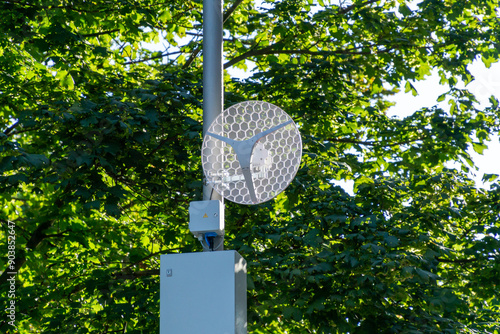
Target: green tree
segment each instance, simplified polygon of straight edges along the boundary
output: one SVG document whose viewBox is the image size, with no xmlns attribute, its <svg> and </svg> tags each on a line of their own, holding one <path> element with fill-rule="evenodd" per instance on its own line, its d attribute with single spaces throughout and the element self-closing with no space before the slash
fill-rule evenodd
<svg viewBox="0 0 500 334">
<path fill-rule="evenodd" d="M 500 128 L 499 100 L 492 95 L 490 106 L 480 109 L 473 93 L 456 85 L 473 80 L 467 66 L 479 58 L 488 66 L 499 59 L 500 42 L 499 1 L 424 0 L 420 2 L 361 0 L 357 1 L 299 0 L 269 1 L 236 0 L 225 2 L 225 69 L 254 67 L 249 78 L 241 81 L 226 74 L 226 105 L 253 99 L 274 103 L 287 111 L 300 126 L 304 143 L 303 163 L 293 184 L 274 200 L 254 207 L 227 203 L 226 247 L 240 252 L 249 263 L 249 333 L 455 333 L 498 332 L 500 313 L 500 188 L 495 175 L 484 175 L 490 189 L 477 188 L 471 178 L 476 169 L 469 151 L 482 152 Z M 200 199 L 202 173 L 200 164 L 202 97 L 202 2 L 198 0 L 171 0 L 159 3 L 151 0 L 98 1 L 0 0 L 0 250 L 7 255 L 10 227 L 15 226 L 16 258 L 10 269 L 7 256 L 0 257 L 2 306 L 10 304 L 8 271 L 16 271 L 16 324 L 18 333 L 157 333 L 159 318 L 159 254 L 202 250 L 187 229 L 187 208 L 190 201 Z M 448 107 L 418 106 L 412 115 L 403 119 L 386 116 L 391 104 L 386 99 L 401 89 L 418 94 L 412 83 L 428 76 L 435 69 L 448 91 L 438 99 L 448 101 Z M 354 195 L 350 195 L 333 182 L 337 180 L 354 180 Z M 2 332 L 16 332 L 5 315 L 0 320 Z M 150 42 L 163 44 L 162 51 L 151 51 Z"/>
</svg>

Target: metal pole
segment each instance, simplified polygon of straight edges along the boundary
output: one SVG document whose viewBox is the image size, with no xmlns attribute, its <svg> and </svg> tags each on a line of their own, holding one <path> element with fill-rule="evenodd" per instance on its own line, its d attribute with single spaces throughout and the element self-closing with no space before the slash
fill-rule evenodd
<svg viewBox="0 0 500 334">
<path fill-rule="evenodd" d="M 223 15 L 222 8 L 223 0 L 204 0 L 203 3 L 203 137 L 214 119 L 222 112 L 223 106 L 223 67 L 222 63 L 223 41 Z M 223 203 L 223 198 L 209 185 L 203 184 L 203 200 L 219 200 Z M 217 250 L 223 250 L 223 237 L 217 237 L 214 243 L 216 245 L 222 245 Z"/>
</svg>

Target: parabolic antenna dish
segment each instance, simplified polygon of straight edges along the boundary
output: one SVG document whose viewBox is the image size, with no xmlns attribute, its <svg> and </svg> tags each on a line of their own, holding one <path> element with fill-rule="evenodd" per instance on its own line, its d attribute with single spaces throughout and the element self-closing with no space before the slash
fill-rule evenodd
<svg viewBox="0 0 500 334">
<path fill-rule="evenodd" d="M 258 101 L 246 101 L 229 107 L 214 120 L 205 135 L 202 148 L 202 164 L 207 183 L 226 199 L 241 204 L 258 204 L 272 199 L 285 189 L 292 181 L 299 167 L 302 153 L 302 142 L 298 128 L 291 118 L 280 108 L 270 103 Z"/>
</svg>

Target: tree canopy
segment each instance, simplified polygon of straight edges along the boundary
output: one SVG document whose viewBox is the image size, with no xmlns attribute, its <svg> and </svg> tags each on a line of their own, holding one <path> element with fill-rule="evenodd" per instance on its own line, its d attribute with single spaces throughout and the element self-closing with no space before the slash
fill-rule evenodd
<svg viewBox="0 0 500 334">
<path fill-rule="evenodd" d="M 500 326 L 500 187 L 495 174 L 483 175 L 490 187 L 478 187 L 471 178 L 476 169 L 470 151 L 482 152 L 500 129 L 499 97 L 492 96 L 488 107 L 479 106 L 473 93 L 457 84 L 474 80 L 467 67 L 475 60 L 488 66 L 499 59 L 500 44 L 499 0 L 422 0 L 338 0 L 228 0 L 224 4 L 225 106 L 247 100 L 263 100 L 283 107 L 300 127 L 304 148 L 301 168 L 291 186 L 274 200 L 252 207 L 226 202 L 226 248 L 237 250 L 248 262 L 248 323 L 249 333 L 498 333 Z M 200 157 L 202 121 L 202 0 L 134 0 L 109 1 L 1 0 L 0 5 L 0 244 L 1 299 L 8 306 L 8 271 L 16 271 L 16 323 L 18 333 L 154 333 L 159 331 L 159 254 L 202 250 L 188 230 L 188 202 L 201 199 L 202 175 Z M 401 90 L 418 94 L 412 83 L 427 78 L 434 69 L 448 91 L 432 106 L 406 106 L 414 111 L 409 117 L 387 117 L 390 96 Z M 10 226 L 15 226 L 15 268 L 8 269 L 7 249 Z M 334 183 L 343 180 L 354 180 L 353 196 Z M 0 320 L 1 332 L 16 332 L 5 315 Z M 252 70 L 246 79 L 231 77 L 231 69 Z"/>
</svg>

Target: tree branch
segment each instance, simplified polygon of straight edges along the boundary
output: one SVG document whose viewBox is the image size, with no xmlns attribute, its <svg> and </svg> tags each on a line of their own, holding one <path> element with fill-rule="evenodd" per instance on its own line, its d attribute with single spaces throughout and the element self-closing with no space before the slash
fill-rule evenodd
<svg viewBox="0 0 500 334">
<path fill-rule="evenodd" d="M 201 44 L 200 46 L 199 44 L 193 51 L 191 55 L 183 66 L 183 70 L 184 69 L 188 68 L 198 55 L 202 48 Z"/>
<path fill-rule="evenodd" d="M 36 248 L 47 236 L 44 232 L 52 226 L 53 220 L 49 220 L 39 224 L 35 231 L 32 233 L 30 238 L 26 244 L 24 250 L 20 250 L 16 251 L 16 257 L 14 265 L 16 269 L 12 270 L 7 270 L 8 263 L 6 264 L 6 268 L 0 277 L 0 286 L 7 282 L 8 272 L 18 272 L 26 261 L 26 253 Z"/>
<path fill-rule="evenodd" d="M 79 36 L 86 38 L 92 37 L 96 37 L 109 34 L 120 31 L 120 29 L 112 29 L 114 30 L 109 30 L 101 32 L 86 34 L 82 34 Z"/>
<path fill-rule="evenodd" d="M 28 2 L 12 0 L 8 1 L 16 4 L 23 6 L 39 9 L 51 10 L 58 9 L 64 9 L 72 11 L 88 13 L 106 13 L 115 11 L 120 9 L 116 7 L 108 8 L 106 7 L 102 8 L 92 9 L 92 10 L 76 7 L 72 5 L 44 5 L 32 4 Z M 169 2 L 163 2 L 161 3 L 156 3 L 148 7 L 155 8 L 153 7 L 163 6 Z"/>
<path fill-rule="evenodd" d="M 183 66 L 183 70 L 189 67 L 196 58 L 200 52 L 203 46 L 199 45 L 193 51 L 191 55 Z M 244 0 L 236 0 L 233 4 L 223 15 L 223 22 L 224 24 L 227 20 L 232 14 L 236 9 Z"/>
<path fill-rule="evenodd" d="M 147 270 L 139 271 L 131 273 L 117 273 L 112 275 L 117 279 L 132 279 L 132 280 L 140 277 L 151 276 L 155 276 L 160 275 L 160 270 L 158 269 L 150 269 L 152 270 Z"/>
<path fill-rule="evenodd" d="M 354 51 L 361 48 L 354 48 L 342 50 L 330 51 L 313 51 L 305 49 L 291 50 L 278 50 L 274 49 L 278 44 L 274 44 L 268 46 L 261 49 L 256 49 L 250 50 L 232 59 L 224 64 L 224 69 L 228 68 L 241 61 L 254 56 L 274 54 L 306 54 L 314 56 L 323 56 L 343 54 L 352 55 L 367 55 L 373 53 L 370 51 Z M 394 48 L 388 48 L 383 50 L 376 52 L 377 54 L 382 53 L 388 52 Z M 365 46 L 369 48 L 374 46 Z"/>
<path fill-rule="evenodd" d="M 447 263 L 453 263 L 462 264 L 474 262 L 481 260 L 479 258 L 463 259 L 447 259 L 436 257 L 436 259 L 438 262 Z"/>
<path fill-rule="evenodd" d="M 147 153 L 148 158 L 149 157 L 156 153 L 160 148 L 167 143 L 167 142 L 172 141 L 177 139 L 177 137 L 168 137 L 166 138 L 161 140 L 159 144 L 158 144 L 156 148 L 154 148 L 151 152 Z"/>
<path fill-rule="evenodd" d="M 42 128 L 40 127 L 35 127 L 31 128 L 28 128 L 20 130 L 7 134 L 9 136 L 10 136 L 23 133 L 32 131 L 36 131 Z"/>
<path fill-rule="evenodd" d="M 347 13 L 351 11 L 356 8 L 360 8 L 371 4 L 376 2 L 380 0 L 369 0 L 364 3 L 360 4 L 353 4 L 347 7 L 343 8 L 338 11 L 338 14 L 342 15 Z M 341 8 L 340 6 L 339 8 Z"/>
<path fill-rule="evenodd" d="M 380 142 L 370 141 L 364 141 L 346 138 L 328 138 L 327 141 L 334 142 L 347 143 L 363 145 L 370 146 L 389 147 L 403 145 L 412 143 L 418 141 L 423 139 L 415 139 L 406 141 L 391 143 L 384 144 Z"/>
<path fill-rule="evenodd" d="M 171 55 L 178 54 L 182 53 L 182 51 L 175 51 L 177 52 L 167 53 L 162 53 L 158 55 L 142 59 L 138 60 L 128 61 L 130 62 L 125 62 L 124 65 L 128 65 L 140 63 L 152 60 L 163 58 Z"/>
<path fill-rule="evenodd" d="M 21 122 L 17 121 L 15 123 L 6 129 L 3 133 L 8 136 L 16 127 L 20 125 L 20 123 Z"/>
<path fill-rule="evenodd" d="M 227 20 L 232 14 L 236 9 L 244 0 L 236 0 L 233 4 L 223 15 L 223 22 L 224 24 Z"/>
</svg>

